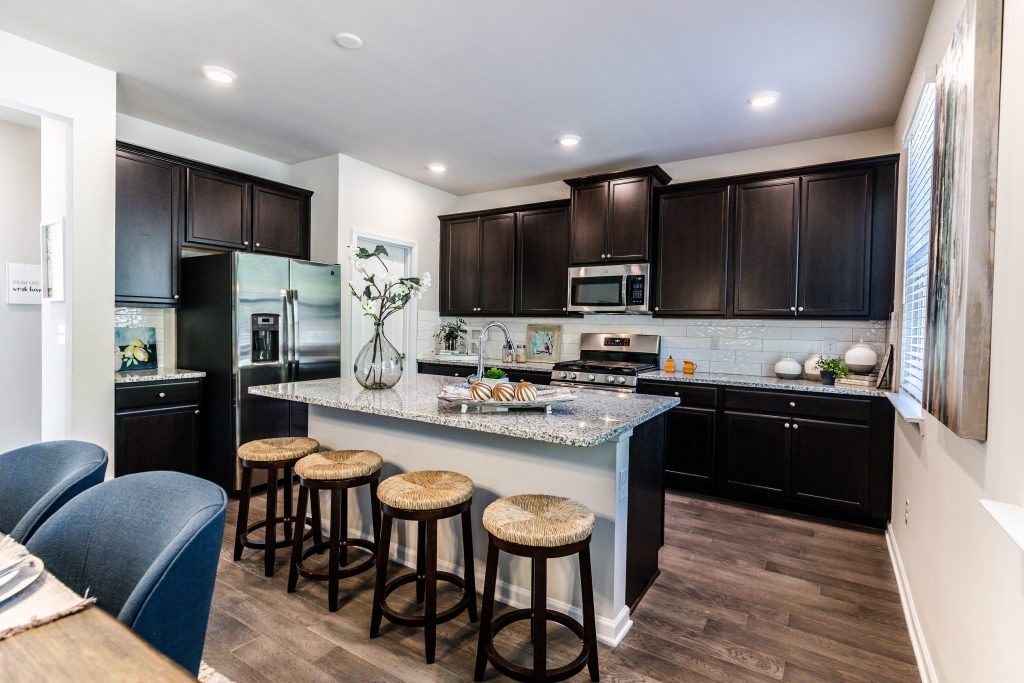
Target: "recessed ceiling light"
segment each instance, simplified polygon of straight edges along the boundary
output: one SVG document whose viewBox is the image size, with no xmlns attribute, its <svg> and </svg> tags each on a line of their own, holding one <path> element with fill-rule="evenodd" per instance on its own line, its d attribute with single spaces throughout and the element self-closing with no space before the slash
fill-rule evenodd
<svg viewBox="0 0 1024 683">
<path fill-rule="evenodd" d="M 446 170 L 446 165 L 438 162 L 434 162 L 427 165 L 427 167 L 431 172 L 436 173 L 444 173 Z"/>
<path fill-rule="evenodd" d="M 341 32 L 334 35 L 334 40 L 338 46 L 348 49 L 353 50 L 360 49 L 363 45 L 363 40 L 356 34 L 345 32 Z"/>
<path fill-rule="evenodd" d="M 755 109 L 761 109 L 769 107 L 773 105 L 778 101 L 780 94 L 773 91 L 766 91 L 757 93 L 748 98 L 748 104 Z"/>
<path fill-rule="evenodd" d="M 558 137 L 557 141 L 561 146 L 568 147 L 574 147 L 578 145 L 581 141 L 581 136 L 574 134 L 566 134 Z"/>
<path fill-rule="evenodd" d="M 237 79 L 237 75 L 232 71 L 222 67 L 209 65 L 205 65 L 201 67 L 201 71 L 206 78 L 218 84 L 227 85 L 232 83 Z"/>
</svg>

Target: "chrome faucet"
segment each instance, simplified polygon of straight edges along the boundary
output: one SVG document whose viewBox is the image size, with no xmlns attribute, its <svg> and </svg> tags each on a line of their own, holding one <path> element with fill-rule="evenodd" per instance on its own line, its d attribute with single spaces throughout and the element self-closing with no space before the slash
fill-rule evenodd
<svg viewBox="0 0 1024 683">
<path fill-rule="evenodd" d="M 475 377 L 469 377 L 470 382 L 482 379 L 484 371 L 484 346 L 486 341 L 488 330 L 492 327 L 497 327 L 501 329 L 505 337 L 505 345 L 514 357 L 515 351 L 515 347 L 508 329 L 502 322 L 494 320 L 489 322 L 484 325 L 480 332 L 478 340 L 478 355 L 477 372 Z"/>
</svg>

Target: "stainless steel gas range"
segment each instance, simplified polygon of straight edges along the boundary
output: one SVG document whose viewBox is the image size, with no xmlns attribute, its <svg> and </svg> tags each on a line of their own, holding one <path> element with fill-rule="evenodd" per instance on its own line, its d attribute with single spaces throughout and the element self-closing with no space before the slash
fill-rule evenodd
<svg viewBox="0 0 1024 683">
<path fill-rule="evenodd" d="M 554 365 L 550 384 L 562 386 L 631 392 L 637 391 L 638 374 L 658 368 L 661 338 L 657 335 L 594 333 L 583 333 L 581 337 L 579 360 L 559 362 Z"/>
</svg>

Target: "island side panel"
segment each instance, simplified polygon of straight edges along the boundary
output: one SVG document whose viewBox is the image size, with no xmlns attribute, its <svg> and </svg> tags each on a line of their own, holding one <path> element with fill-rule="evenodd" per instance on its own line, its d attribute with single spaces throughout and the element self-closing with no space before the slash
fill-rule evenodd
<svg viewBox="0 0 1024 683">
<path fill-rule="evenodd" d="M 617 469 L 628 468 L 628 435 L 587 449 L 311 405 L 309 416 L 309 434 L 329 449 L 367 449 L 377 451 L 385 461 L 381 479 L 403 471 L 442 469 L 460 472 L 474 480 L 473 534 L 478 590 L 482 591 L 488 537 L 482 526 L 483 509 L 497 498 L 522 493 L 543 493 L 571 497 L 587 505 L 595 513 L 596 523 L 592 541 L 592 559 L 598 634 L 601 640 L 615 646 L 631 625 L 625 599 L 626 534 L 625 517 L 628 490 L 617 486 Z M 581 619 L 578 559 L 573 557 L 548 560 L 548 605 Z M 498 576 L 498 599 L 518 607 L 529 607 L 530 561 L 502 553 Z M 462 541 L 457 519 L 438 524 L 438 568 L 462 573 Z M 411 523 L 396 521 L 391 558 L 407 566 L 415 566 L 415 530 Z M 352 535 L 370 537 L 368 492 L 350 496 L 349 524 Z"/>
<path fill-rule="evenodd" d="M 665 501 L 664 472 L 665 415 L 660 415 L 634 428 L 629 444 L 628 510 L 627 514 L 626 567 L 625 601 L 631 610 L 637 606 L 651 584 L 659 574 L 659 552 L 664 542 L 664 509 Z"/>
</svg>

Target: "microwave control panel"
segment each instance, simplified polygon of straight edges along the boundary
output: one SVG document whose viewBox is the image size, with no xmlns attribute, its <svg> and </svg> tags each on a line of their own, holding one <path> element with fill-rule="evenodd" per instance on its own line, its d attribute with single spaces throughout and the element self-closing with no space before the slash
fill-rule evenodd
<svg viewBox="0 0 1024 683">
<path fill-rule="evenodd" d="M 643 306 L 645 303 L 646 287 L 646 275 L 626 275 L 626 306 Z"/>
</svg>

